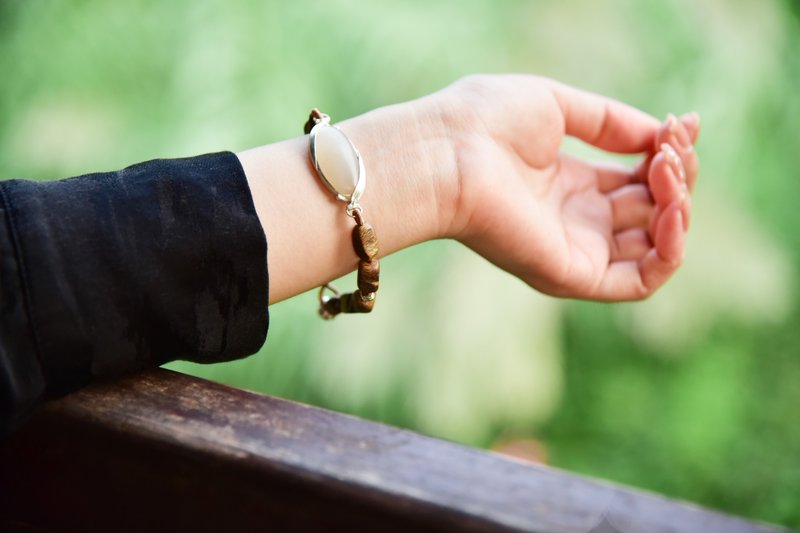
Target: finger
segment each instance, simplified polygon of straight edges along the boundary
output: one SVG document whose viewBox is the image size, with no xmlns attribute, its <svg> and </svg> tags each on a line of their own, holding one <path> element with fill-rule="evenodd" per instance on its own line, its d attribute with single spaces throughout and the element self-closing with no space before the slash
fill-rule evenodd
<svg viewBox="0 0 800 533">
<path fill-rule="evenodd" d="M 692 143 L 696 144 L 698 140 L 700 131 L 700 118 L 697 112 L 689 112 L 682 115 L 679 119 L 684 126 L 690 137 Z"/>
<path fill-rule="evenodd" d="M 696 144 L 699 138 L 700 130 L 700 116 L 695 112 L 691 112 L 685 114 L 680 117 L 680 121 L 686 130 L 693 146 Z M 699 171 L 699 159 L 696 153 L 692 149 L 693 155 L 693 159 L 684 164 L 691 164 L 691 167 L 687 169 L 687 174 L 690 178 L 688 184 L 689 188 L 693 190 Z"/>
<path fill-rule="evenodd" d="M 612 216 L 612 227 L 614 232 L 632 228 L 647 228 L 649 222 L 653 212 L 653 200 L 647 187 L 642 184 L 631 184 L 616 190 L 607 195 L 611 206 Z"/>
<path fill-rule="evenodd" d="M 635 153 L 650 150 L 659 127 L 659 121 L 644 112 L 615 100 L 577 89 L 573 87 L 552 81 L 551 86 L 552 93 L 558 102 L 565 120 L 565 132 L 601 149 L 619 153 Z"/>
<path fill-rule="evenodd" d="M 645 183 L 648 177 L 648 171 L 652 163 L 653 157 L 659 153 L 660 143 L 652 150 L 648 151 L 643 159 L 634 167 L 633 174 L 634 178 Z M 700 132 L 700 121 L 699 116 L 696 112 L 692 112 L 681 115 L 680 120 L 683 124 L 693 144 L 696 143 Z"/>
<path fill-rule="evenodd" d="M 641 277 L 644 285 L 652 292 L 665 283 L 683 260 L 685 233 L 682 217 L 681 204 L 676 202 L 670 206 L 660 215 L 653 240 L 655 247 L 644 258 L 640 264 Z"/>
<path fill-rule="evenodd" d="M 698 173 L 698 166 L 699 162 L 693 146 L 692 139 L 689 133 L 682 123 L 670 114 L 659 130 L 655 140 L 655 151 L 660 150 L 662 145 L 666 143 L 673 147 L 680 157 L 684 167 L 686 176 L 686 180 L 689 190 L 692 190 Z"/>
<path fill-rule="evenodd" d="M 681 211 L 684 231 L 687 231 L 689 228 L 691 216 L 692 197 L 690 193 L 686 197 L 681 200 Z"/>
<path fill-rule="evenodd" d="M 642 181 L 635 173 L 634 169 L 621 164 L 610 162 L 593 162 L 591 164 L 597 176 L 597 187 L 600 193 L 609 193 L 624 186 Z"/>
<path fill-rule="evenodd" d="M 616 261 L 637 260 L 641 259 L 652 247 L 652 243 L 646 231 L 642 229 L 631 229 L 616 233 L 613 237 L 610 259 L 612 262 Z"/>
<path fill-rule="evenodd" d="M 563 168 L 568 168 L 572 174 L 586 180 L 596 180 L 598 191 L 605 194 L 612 192 L 624 186 L 636 183 L 645 182 L 645 179 L 641 179 L 635 174 L 635 170 L 630 167 L 619 163 L 608 161 L 601 161 L 587 162 L 584 160 L 564 154 L 560 154 Z"/>
<path fill-rule="evenodd" d="M 660 150 L 654 157 L 651 163 L 648 182 L 655 204 L 660 208 L 664 208 L 676 201 L 680 201 L 684 197 L 689 195 L 685 179 L 685 171 L 678 155 L 670 145 L 665 143 Z"/>
<path fill-rule="evenodd" d="M 666 209 L 659 218 L 654 242 L 655 246 L 649 249 L 640 261 L 624 260 L 610 262 L 605 274 L 594 295 L 594 299 L 611 301 L 626 300 L 639 300 L 647 297 L 667 281 L 682 262 L 685 238 L 680 204 L 676 203 Z"/>
<path fill-rule="evenodd" d="M 650 151 L 637 163 L 633 170 L 633 173 L 637 181 L 647 183 L 649 175 L 649 171 L 652 164 L 653 159 L 657 152 Z"/>
<path fill-rule="evenodd" d="M 670 134 L 679 142 L 674 146 L 683 146 L 689 149 L 696 143 L 699 137 L 700 129 L 700 120 L 699 115 L 695 112 L 690 112 L 683 115 L 679 118 L 675 117 L 671 112 L 659 128 L 659 134 Z M 667 142 L 671 139 L 663 139 L 662 142 Z"/>
<path fill-rule="evenodd" d="M 656 229 L 656 233 L 653 240 L 658 257 L 664 261 L 676 266 L 683 260 L 683 249 L 685 234 L 683 227 L 681 204 L 677 201 L 666 208 L 659 218 Z"/>
<path fill-rule="evenodd" d="M 679 200 L 684 231 L 688 230 L 690 223 L 691 215 L 692 197 L 690 193 L 686 197 Z M 657 231 L 657 226 L 665 209 L 656 207 L 656 211 L 649 224 L 649 234 L 653 239 Z"/>
</svg>

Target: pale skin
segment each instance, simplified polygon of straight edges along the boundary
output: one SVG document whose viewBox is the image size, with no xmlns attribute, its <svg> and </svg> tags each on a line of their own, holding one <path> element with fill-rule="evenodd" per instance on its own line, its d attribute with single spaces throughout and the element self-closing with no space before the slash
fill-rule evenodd
<svg viewBox="0 0 800 533">
<path fill-rule="evenodd" d="M 541 292 L 557 296 L 604 301 L 642 300 L 661 287 L 681 264 L 699 161 L 693 147 L 699 132 L 699 118 L 693 113 L 661 121 L 625 104 L 540 77 L 525 75 L 483 75 L 467 77 L 440 91 L 417 100 L 381 108 L 337 124 L 361 152 L 367 172 L 367 189 L 361 200 L 366 220 L 373 225 L 380 240 L 380 258 L 423 241 L 442 238 L 456 239 Z M 270 304 L 292 297 L 356 269 L 357 261 L 349 236 L 354 221 L 345 215 L 345 207 L 322 184 L 310 163 L 306 136 L 238 153 L 269 243 Z M 633 167 L 596 163 L 567 156 L 559 150 L 566 135 L 613 153 L 641 154 L 641 162 Z M 402 283 L 402 277 L 383 276 L 382 283 Z"/>
</svg>

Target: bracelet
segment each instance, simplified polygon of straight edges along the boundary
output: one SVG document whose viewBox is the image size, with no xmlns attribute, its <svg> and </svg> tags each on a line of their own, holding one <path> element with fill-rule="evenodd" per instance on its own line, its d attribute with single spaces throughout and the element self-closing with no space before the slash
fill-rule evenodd
<svg viewBox="0 0 800 533">
<path fill-rule="evenodd" d="M 327 188 L 333 193 L 336 199 L 348 203 L 344 212 L 356 222 L 352 235 L 353 248 L 359 259 L 357 279 L 358 289 L 352 293 L 341 294 L 329 283 L 322 286 L 319 292 L 319 315 L 325 319 L 330 319 L 341 313 L 368 313 L 373 309 L 379 284 L 378 240 L 374 230 L 364 219 L 363 209 L 359 201 L 364 192 L 366 183 L 366 174 L 361 155 L 348 138 L 339 128 L 330 124 L 330 117 L 314 107 L 304 128 L 304 132 L 309 135 L 309 150 L 311 161 L 318 175 Z M 327 295 L 326 290 L 333 294 Z"/>
</svg>

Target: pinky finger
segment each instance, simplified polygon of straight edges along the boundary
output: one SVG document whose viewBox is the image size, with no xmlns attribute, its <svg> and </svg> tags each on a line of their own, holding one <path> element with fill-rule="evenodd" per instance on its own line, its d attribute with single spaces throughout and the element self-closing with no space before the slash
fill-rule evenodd
<svg viewBox="0 0 800 533">
<path fill-rule="evenodd" d="M 669 206 L 659 215 L 655 224 L 654 246 L 638 261 L 612 261 L 607 268 L 604 278 L 597 287 L 593 298 L 606 301 L 639 300 L 646 298 L 667 281 L 682 262 L 684 252 L 685 234 L 681 204 L 677 201 Z"/>
<path fill-rule="evenodd" d="M 685 232 L 681 204 L 677 202 L 672 204 L 660 215 L 656 224 L 655 234 L 653 239 L 655 247 L 648 252 L 640 263 L 639 268 L 643 285 L 651 293 L 666 282 L 683 260 L 685 237 Z"/>
</svg>

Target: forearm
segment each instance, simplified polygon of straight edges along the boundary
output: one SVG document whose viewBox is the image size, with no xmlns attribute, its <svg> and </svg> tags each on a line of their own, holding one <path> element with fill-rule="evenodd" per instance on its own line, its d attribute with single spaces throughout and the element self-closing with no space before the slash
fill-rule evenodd
<svg viewBox="0 0 800 533">
<path fill-rule="evenodd" d="M 380 242 L 379 258 L 420 242 L 445 236 L 453 215 L 457 179 L 452 147 L 433 96 L 415 101 L 383 108 L 337 124 L 346 133 L 363 157 L 367 179 L 366 190 L 361 202 L 366 220 L 374 227 Z M 308 136 L 251 149 L 238 154 L 248 180 L 258 214 L 269 242 L 268 259 L 270 282 L 270 303 L 275 303 L 325 283 L 355 269 L 358 261 L 351 243 L 352 220 L 345 216 L 345 204 L 335 199 L 318 178 L 308 156 Z M 298 117 L 299 124 L 305 117 Z"/>
<path fill-rule="evenodd" d="M 149 161 L 115 172 L 98 173 L 52 182 L 13 180 L 0 182 L 0 296 L 4 308 L 0 328 L 0 434 L 13 428 L 44 398 L 58 396 L 78 388 L 97 377 L 110 377 L 157 365 L 179 358 L 208 363 L 242 357 L 257 351 L 264 341 L 268 328 L 266 261 L 266 243 L 241 166 L 234 154 L 225 152 L 183 159 Z"/>
</svg>

